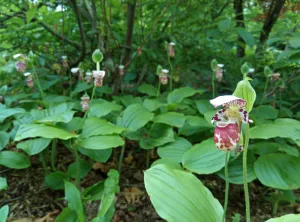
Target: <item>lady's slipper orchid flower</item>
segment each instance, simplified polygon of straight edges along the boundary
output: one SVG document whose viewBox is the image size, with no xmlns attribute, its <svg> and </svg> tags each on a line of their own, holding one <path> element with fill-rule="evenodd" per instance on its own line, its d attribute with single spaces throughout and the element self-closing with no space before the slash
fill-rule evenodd
<svg viewBox="0 0 300 222">
<path fill-rule="evenodd" d="M 68 68 L 69 64 L 68 66 L 68 60 L 67 56 L 63 56 L 61 57 L 62 59 L 62 65 L 64 68 Z"/>
<path fill-rule="evenodd" d="M 168 45 L 168 56 L 173 58 L 174 56 L 175 58 L 175 43 L 174 42 L 170 42 Z"/>
<path fill-rule="evenodd" d="M 251 122 L 248 117 L 248 113 L 245 109 L 247 102 L 244 100 L 235 96 L 228 95 L 226 96 L 220 96 L 210 101 L 211 104 L 216 108 L 223 105 L 223 109 L 219 110 L 213 117 L 211 121 L 212 123 L 217 122 L 214 134 L 214 141 L 218 149 L 226 151 L 229 151 L 233 149 L 238 145 L 240 136 L 241 126 L 242 122 L 246 123 Z"/>
<path fill-rule="evenodd" d="M 81 70 L 77 67 L 75 68 L 71 68 L 71 71 L 73 75 L 78 74 L 78 72 Z"/>
<path fill-rule="evenodd" d="M 271 76 L 271 80 L 274 81 L 274 82 L 279 80 L 280 78 L 280 73 L 273 73 Z"/>
<path fill-rule="evenodd" d="M 30 72 L 26 72 L 27 73 L 24 73 L 25 78 L 26 76 L 26 83 L 29 88 L 33 88 L 34 87 L 34 83 L 32 74 Z"/>
<path fill-rule="evenodd" d="M 103 79 L 105 75 L 105 71 L 93 71 L 94 83 L 96 87 L 101 87 L 103 84 Z"/>
<path fill-rule="evenodd" d="M 160 75 L 160 80 L 162 85 L 166 85 L 168 82 L 168 74 L 169 70 L 165 69 L 162 69 Z"/>
<path fill-rule="evenodd" d="M 90 101 L 90 99 L 89 95 L 86 94 L 82 96 L 81 99 L 81 103 L 82 109 L 84 112 L 88 110 Z"/>
<path fill-rule="evenodd" d="M 124 70 L 125 66 L 123 65 L 119 65 L 119 72 L 120 76 L 123 76 L 125 74 Z"/>
<path fill-rule="evenodd" d="M 19 72 L 24 72 L 25 71 L 27 67 L 26 63 L 22 61 L 18 61 L 16 64 L 16 70 Z"/>
<path fill-rule="evenodd" d="M 85 80 L 87 84 L 91 84 L 92 80 L 92 72 L 86 72 L 85 75 Z"/>
<path fill-rule="evenodd" d="M 217 64 L 216 69 L 216 78 L 218 82 L 221 82 L 223 78 L 223 70 L 224 64 Z"/>
</svg>

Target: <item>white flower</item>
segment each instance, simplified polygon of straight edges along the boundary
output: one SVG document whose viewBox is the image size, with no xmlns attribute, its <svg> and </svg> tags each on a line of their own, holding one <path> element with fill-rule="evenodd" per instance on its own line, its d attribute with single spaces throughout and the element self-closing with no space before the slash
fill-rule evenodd
<svg viewBox="0 0 300 222">
<path fill-rule="evenodd" d="M 169 44 L 173 46 L 177 45 L 176 44 L 175 42 L 170 42 Z"/>
<path fill-rule="evenodd" d="M 25 75 L 23 76 L 27 77 L 31 75 L 31 73 L 29 72 L 27 72 L 23 74 Z"/>
<path fill-rule="evenodd" d="M 93 76 L 94 78 L 98 78 L 102 79 L 105 75 L 105 71 L 98 71 L 94 70 L 93 72 Z"/>
<path fill-rule="evenodd" d="M 17 54 L 12 57 L 15 59 L 19 57 L 23 57 L 23 54 Z"/>
<path fill-rule="evenodd" d="M 218 64 L 216 65 L 220 68 L 224 67 L 224 64 Z"/>
<path fill-rule="evenodd" d="M 79 68 L 72 68 L 71 71 L 74 75 L 75 74 L 79 71 Z"/>
<path fill-rule="evenodd" d="M 249 68 L 249 72 L 252 73 L 256 70 L 253 68 Z"/>
<path fill-rule="evenodd" d="M 161 72 L 165 73 L 163 74 L 168 74 L 169 72 L 170 71 L 166 69 L 162 69 Z"/>
</svg>

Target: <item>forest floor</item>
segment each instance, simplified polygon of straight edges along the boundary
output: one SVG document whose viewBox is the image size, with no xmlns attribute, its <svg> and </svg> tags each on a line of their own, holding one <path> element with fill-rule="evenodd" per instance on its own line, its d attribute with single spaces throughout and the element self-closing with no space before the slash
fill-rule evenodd
<svg viewBox="0 0 300 222">
<path fill-rule="evenodd" d="M 67 204 L 64 200 L 64 191 L 54 191 L 44 186 L 44 180 L 45 174 L 43 169 L 37 156 L 31 157 L 32 167 L 22 170 L 16 170 L 0 167 L 0 172 L 1 176 L 7 178 L 9 187 L 8 190 L 0 192 L 0 207 L 6 204 L 10 207 L 8 222 L 51 222 Z M 143 171 L 145 168 L 146 153 L 144 150 L 138 151 L 134 146 L 130 149 L 126 150 L 120 181 L 120 192 L 116 198 L 116 211 L 112 222 L 158 222 L 163 221 L 155 211 L 145 190 L 143 179 Z M 272 204 L 266 200 L 266 196 L 273 190 L 261 185 L 257 180 L 249 184 L 251 204 L 251 222 L 261 222 L 265 221 L 271 217 L 272 209 Z M 244 194 L 242 185 L 230 185 L 229 204 L 229 208 L 227 214 L 227 221 L 232 221 L 233 214 L 238 213 L 244 216 Z M 82 184 L 83 189 L 103 179 L 110 168 L 115 168 L 116 164 L 112 155 L 109 161 L 105 164 L 95 163 L 88 176 L 83 179 Z M 198 176 L 204 184 L 223 205 L 225 181 L 215 175 Z M 73 161 L 73 157 L 66 149 L 61 148 L 58 154 L 58 168 L 65 171 L 67 167 Z M 280 205 L 277 216 L 293 213 L 300 213 L 300 202 L 295 205 Z M 86 212 L 89 222 L 98 212 L 99 201 L 86 204 Z M 158 158 L 153 152 L 151 155 L 151 162 Z M 297 195 L 299 199 L 300 191 L 297 191 Z M 241 222 L 245 219 L 241 217 Z"/>
</svg>

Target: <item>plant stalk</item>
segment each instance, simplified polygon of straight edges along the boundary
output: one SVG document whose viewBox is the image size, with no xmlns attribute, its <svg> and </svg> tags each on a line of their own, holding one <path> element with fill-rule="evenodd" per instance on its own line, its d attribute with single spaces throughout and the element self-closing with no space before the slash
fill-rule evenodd
<svg viewBox="0 0 300 222">
<path fill-rule="evenodd" d="M 76 165 L 76 173 L 75 184 L 79 191 L 80 189 L 81 191 L 81 187 L 80 172 L 80 156 L 76 147 L 73 147 L 75 157 Z"/>
<path fill-rule="evenodd" d="M 31 61 L 33 73 L 36 80 L 36 82 L 38 86 L 38 88 L 41 94 L 41 96 L 44 100 L 44 93 L 41 86 L 38 76 L 35 70 L 35 67 L 33 61 Z"/>
<path fill-rule="evenodd" d="M 155 96 L 159 97 L 160 94 L 161 82 L 159 78 L 158 90 L 157 91 L 157 95 Z"/>
<path fill-rule="evenodd" d="M 261 100 L 260 104 L 261 106 L 265 98 L 267 89 L 268 88 L 269 78 L 267 77 L 264 89 L 263 96 Z"/>
<path fill-rule="evenodd" d="M 230 155 L 230 152 L 226 152 L 225 161 L 225 176 L 226 180 L 225 197 L 224 207 L 223 219 L 222 221 L 224 222 L 226 218 L 227 207 L 228 205 L 229 188 L 229 184 L 228 169 L 228 159 Z"/>
<path fill-rule="evenodd" d="M 215 73 L 213 73 L 212 80 L 212 98 L 215 98 L 216 93 L 215 92 Z"/>
<path fill-rule="evenodd" d="M 243 171 L 244 189 L 245 196 L 246 212 L 246 221 L 249 222 L 250 222 L 250 204 L 249 193 L 247 179 L 247 154 L 249 142 L 249 133 L 250 126 L 249 128 L 249 123 L 246 124 L 245 136 L 245 140 L 243 156 Z"/>
<path fill-rule="evenodd" d="M 51 166 L 53 171 L 56 171 L 56 164 L 57 148 L 57 140 L 56 138 L 52 140 L 52 144 L 51 157 Z"/>
<path fill-rule="evenodd" d="M 147 150 L 146 157 L 146 169 L 148 169 L 150 165 L 150 150 Z"/>
<path fill-rule="evenodd" d="M 39 154 L 40 160 L 42 164 L 45 174 L 46 176 L 48 173 L 47 164 L 45 158 L 44 157 L 44 153 L 42 152 L 40 153 Z"/>
<path fill-rule="evenodd" d="M 168 61 L 170 68 L 170 91 L 172 91 L 173 85 L 173 68 L 169 55 L 166 57 L 168 57 Z"/>
<path fill-rule="evenodd" d="M 119 174 L 121 174 L 122 167 L 123 161 L 125 150 L 125 143 L 122 147 L 119 159 L 118 166 Z"/>
</svg>

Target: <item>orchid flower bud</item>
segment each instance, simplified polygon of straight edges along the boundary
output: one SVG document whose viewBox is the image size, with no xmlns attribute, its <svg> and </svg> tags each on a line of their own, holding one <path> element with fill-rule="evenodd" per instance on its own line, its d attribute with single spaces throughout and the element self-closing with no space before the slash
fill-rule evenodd
<svg viewBox="0 0 300 222">
<path fill-rule="evenodd" d="M 90 101 L 90 98 L 88 94 L 84 94 L 81 98 L 81 102 L 82 110 L 85 112 L 88 110 Z"/>
<path fill-rule="evenodd" d="M 85 80 L 87 84 L 91 84 L 93 77 L 92 76 L 92 72 L 86 72 L 85 75 Z"/>
<path fill-rule="evenodd" d="M 160 81 L 162 85 L 166 85 L 168 82 L 168 76 L 169 70 L 165 69 L 162 69 L 160 75 Z"/>
<path fill-rule="evenodd" d="M 218 82 L 221 82 L 223 78 L 223 70 L 224 64 L 217 64 L 216 69 L 216 78 Z"/>
<path fill-rule="evenodd" d="M 94 83 L 96 87 L 101 87 L 103 84 L 103 79 L 105 75 L 105 71 L 94 71 L 96 70 L 93 71 Z"/>
<path fill-rule="evenodd" d="M 29 88 L 33 88 L 34 87 L 34 83 L 32 74 L 30 72 L 26 72 L 27 73 L 24 73 L 25 78 L 26 76 L 26 83 Z"/>
<path fill-rule="evenodd" d="M 124 69 L 125 66 L 123 65 L 119 65 L 119 75 L 122 76 L 125 74 Z"/>
<path fill-rule="evenodd" d="M 67 56 L 63 56 L 61 57 L 62 59 L 62 65 L 64 68 L 68 68 L 69 67 L 68 62 Z"/>
<path fill-rule="evenodd" d="M 274 73 L 270 75 L 272 81 L 276 82 L 277 81 L 280 79 L 280 73 Z"/>
<path fill-rule="evenodd" d="M 172 58 L 175 57 L 175 43 L 174 42 L 170 42 L 168 45 L 168 56 Z"/>
</svg>

